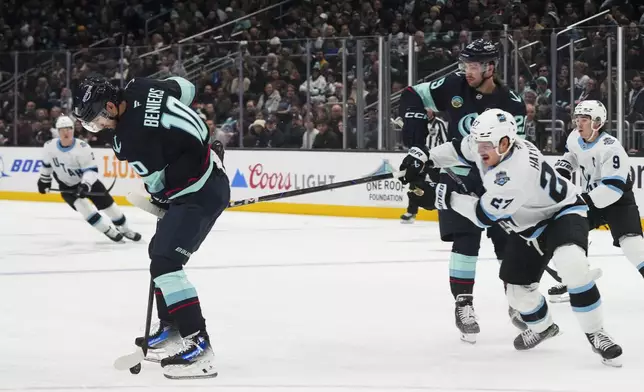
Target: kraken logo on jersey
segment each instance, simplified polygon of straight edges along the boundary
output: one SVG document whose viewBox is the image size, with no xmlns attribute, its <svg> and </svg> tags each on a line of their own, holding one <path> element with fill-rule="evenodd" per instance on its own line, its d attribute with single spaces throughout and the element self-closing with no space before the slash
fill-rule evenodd
<svg viewBox="0 0 644 392">
<path fill-rule="evenodd" d="M 478 113 L 471 113 L 461 118 L 458 123 L 458 129 L 459 133 L 463 136 L 467 136 L 470 132 L 470 129 L 474 121 L 478 116 Z"/>
</svg>

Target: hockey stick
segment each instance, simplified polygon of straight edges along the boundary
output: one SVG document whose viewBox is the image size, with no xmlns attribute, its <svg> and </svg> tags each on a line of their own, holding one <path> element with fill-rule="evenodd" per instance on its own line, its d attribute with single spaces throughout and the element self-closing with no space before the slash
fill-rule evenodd
<svg viewBox="0 0 644 392">
<path fill-rule="evenodd" d="M 231 208 L 263 202 L 313 193 L 357 185 L 377 181 L 395 178 L 399 178 L 405 175 L 405 170 L 397 172 L 380 174 L 366 177 L 313 187 L 272 194 L 235 201 L 230 201 L 227 208 Z M 160 218 L 165 214 L 165 210 L 151 203 L 147 197 L 141 194 L 130 192 L 125 198 L 135 206 Z"/>
<path fill-rule="evenodd" d="M 141 370 L 141 363 L 147 354 L 148 348 L 148 342 L 150 333 L 151 325 L 152 310 L 154 298 L 155 283 L 151 276 L 150 280 L 149 295 L 147 306 L 146 321 L 144 339 L 141 347 L 134 352 L 130 354 L 117 358 L 114 363 L 114 367 L 118 370 L 124 370 L 129 369 L 131 374 L 139 374 Z"/>
<path fill-rule="evenodd" d="M 478 197 L 474 194 L 469 192 L 466 186 L 460 178 L 449 168 L 442 168 L 448 175 L 462 190 L 462 191 L 471 196 Z M 563 282 L 562 280 L 556 271 L 546 265 L 545 270 L 549 275 L 559 283 Z M 507 234 L 510 234 L 506 229 L 501 226 Z"/>
<path fill-rule="evenodd" d="M 115 177 L 113 182 L 112 183 L 109 188 L 107 188 L 105 192 L 91 192 L 85 193 L 85 195 L 90 196 L 104 196 L 108 194 L 113 188 L 117 179 L 117 177 Z M 68 194 L 76 193 L 76 190 L 72 189 L 68 189 L 64 190 L 62 189 L 50 188 L 49 191 L 57 192 L 62 193 L 70 193 Z"/>
</svg>

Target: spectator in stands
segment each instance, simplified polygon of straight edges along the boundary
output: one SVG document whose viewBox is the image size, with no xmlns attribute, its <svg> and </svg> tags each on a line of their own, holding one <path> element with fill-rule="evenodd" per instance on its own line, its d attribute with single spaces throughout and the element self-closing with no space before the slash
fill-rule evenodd
<svg viewBox="0 0 644 392">
<path fill-rule="evenodd" d="M 644 120 L 644 87 L 642 82 L 642 78 L 640 74 L 636 74 L 632 79 L 631 84 L 631 88 L 628 93 L 627 100 L 627 113 L 626 120 L 632 123 L 636 121 L 640 121 Z"/>
</svg>

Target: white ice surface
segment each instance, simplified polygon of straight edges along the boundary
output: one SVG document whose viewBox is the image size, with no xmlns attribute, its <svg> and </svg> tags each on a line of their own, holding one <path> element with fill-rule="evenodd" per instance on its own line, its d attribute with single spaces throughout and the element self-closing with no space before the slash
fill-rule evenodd
<svg viewBox="0 0 644 392">
<path fill-rule="evenodd" d="M 154 231 L 155 218 L 133 208 L 124 209 L 132 227 L 142 232 L 146 243 L 115 244 L 99 234 L 64 204 L 0 202 L 0 391 L 149 391 L 322 392 L 370 391 L 603 392 L 641 391 L 644 378 L 643 281 L 617 248 L 612 248 L 609 232 L 593 232 L 590 262 L 605 272 L 598 285 L 602 293 L 607 329 L 624 348 L 623 369 L 605 367 L 592 351 L 567 304 L 550 304 L 551 311 L 564 334 L 528 352 L 515 352 L 511 342 L 518 332 L 507 319 L 507 307 L 490 241 L 484 239 L 477 274 L 475 305 L 482 331 L 475 346 L 461 342 L 454 325 L 453 304 L 447 277 L 450 245 L 439 241 L 437 223 L 423 222 L 405 226 L 394 220 L 353 219 L 225 212 L 186 270 L 198 291 L 218 361 L 219 377 L 210 380 L 178 381 L 165 380 L 158 365 L 147 363 L 137 377 L 111 367 L 115 358 L 133 350 L 133 338 L 143 332 L 148 282 L 147 243 Z M 541 287 L 544 292 L 554 281 L 546 276 Z"/>
</svg>

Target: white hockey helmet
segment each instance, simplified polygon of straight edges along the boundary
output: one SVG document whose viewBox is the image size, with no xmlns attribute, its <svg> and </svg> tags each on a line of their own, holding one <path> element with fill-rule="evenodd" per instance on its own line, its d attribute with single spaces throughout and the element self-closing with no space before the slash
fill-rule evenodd
<svg viewBox="0 0 644 392">
<path fill-rule="evenodd" d="M 55 127 L 56 129 L 67 128 L 74 128 L 74 122 L 70 117 L 62 115 L 63 116 L 59 116 L 56 122 Z"/>
<path fill-rule="evenodd" d="M 585 116 L 589 117 L 595 124 L 599 124 L 597 128 L 601 128 L 605 123 L 607 119 L 607 111 L 604 105 L 600 101 L 596 100 L 584 100 L 577 105 L 574 110 L 574 117 L 581 116 Z"/>
<path fill-rule="evenodd" d="M 500 155 L 504 155 L 498 152 L 498 148 L 500 141 L 507 136 L 510 147 L 515 143 L 517 132 L 517 126 L 513 115 L 500 109 L 488 109 L 477 117 L 470 128 L 470 133 L 476 142 L 491 142 L 494 147 Z"/>
</svg>

